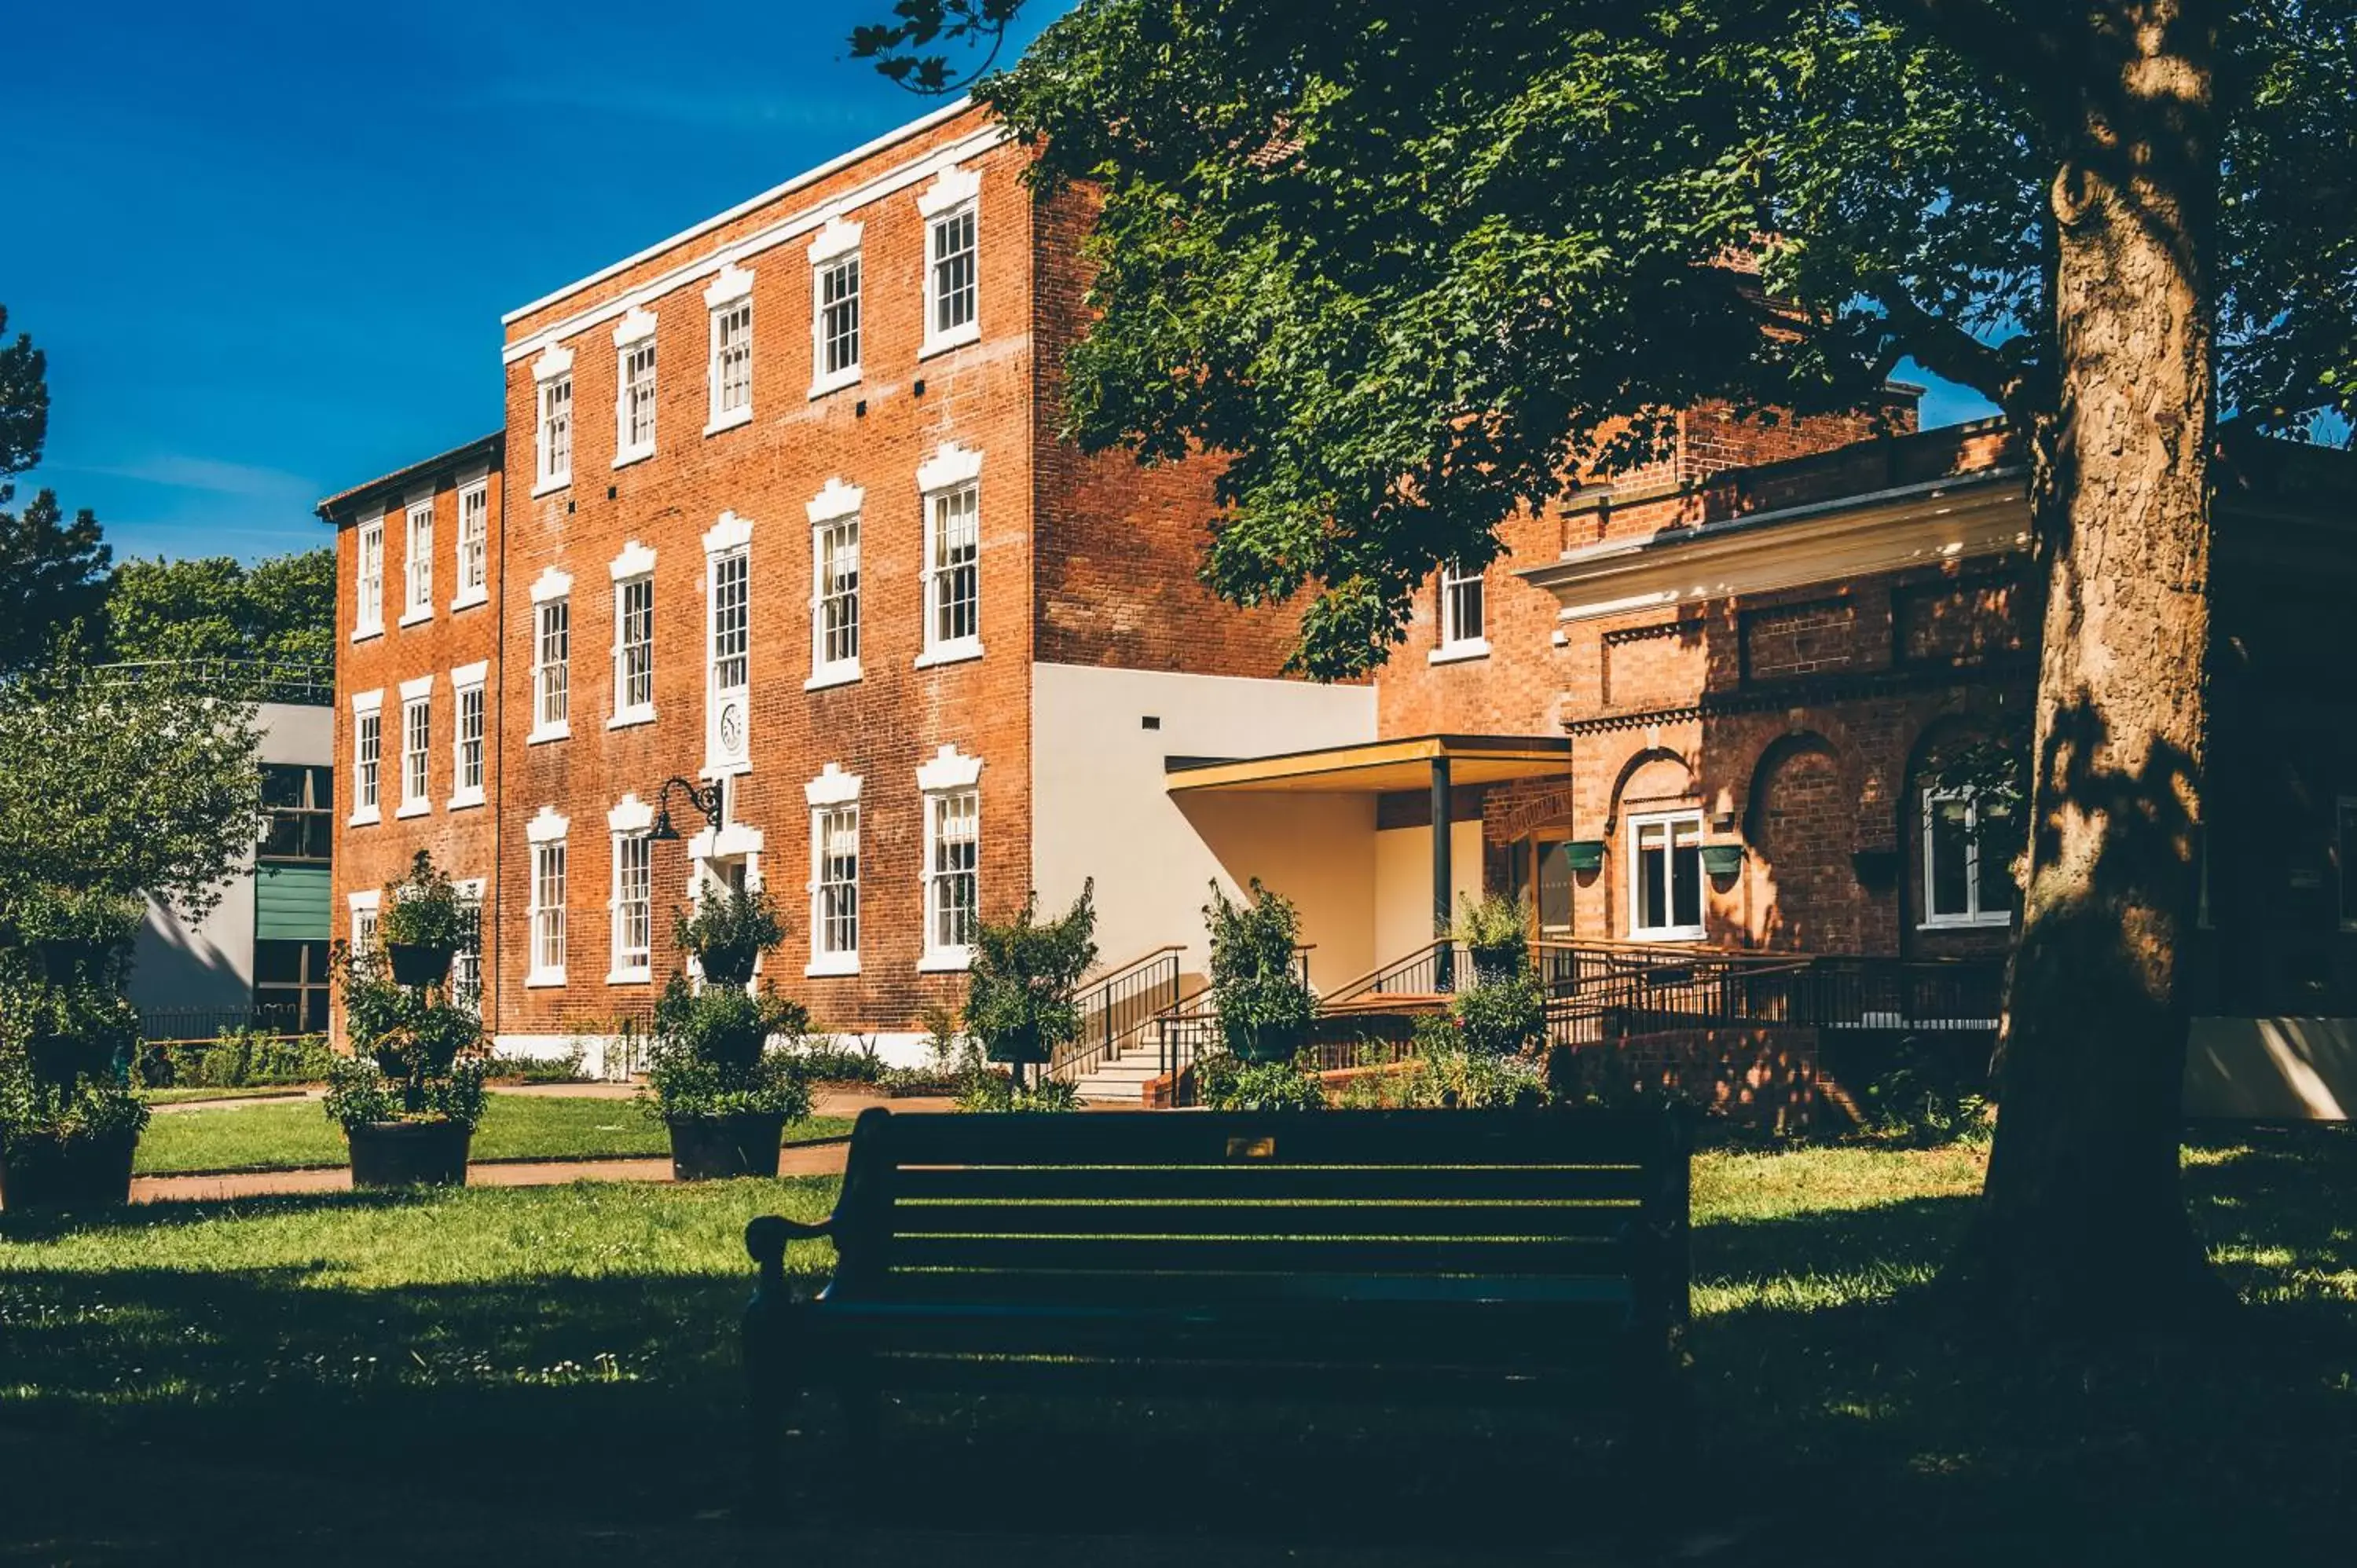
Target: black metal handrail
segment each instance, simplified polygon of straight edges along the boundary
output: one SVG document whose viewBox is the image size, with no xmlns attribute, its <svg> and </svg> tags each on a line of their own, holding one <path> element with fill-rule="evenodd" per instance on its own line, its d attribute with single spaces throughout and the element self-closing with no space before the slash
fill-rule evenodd
<svg viewBox="0 0 2357 1568">
<path fill-rule="evenodd" d="M 1126 1042 L 1157 1015 L 1180 1003 L 1182 946 L 1171 943 L 1114 969 L 1090 984 L 1074 1000 L 1082 1023 L 1079 1037 L 1058 1049 L 1048 1069 L 1049 1077 L 1073 1082 L 1120 1054 Z"/>
</svg>

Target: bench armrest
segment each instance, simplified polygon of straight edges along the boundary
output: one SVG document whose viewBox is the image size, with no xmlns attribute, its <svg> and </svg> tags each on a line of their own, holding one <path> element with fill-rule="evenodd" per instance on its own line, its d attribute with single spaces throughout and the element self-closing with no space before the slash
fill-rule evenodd
<svg viewBox="0 0 2357 1568">
<path fill-rule="evenodd" d="M 815 1223 L 798 1221 L 780 1216 L 761 1216 L 748 1221 L 743 1241 L 748 1254 L 764 1273 L 781 1268 L 784 1251 L 791 1241 L 828 1238 L 834 1231 L 834 1215 Z"/>
</svg>

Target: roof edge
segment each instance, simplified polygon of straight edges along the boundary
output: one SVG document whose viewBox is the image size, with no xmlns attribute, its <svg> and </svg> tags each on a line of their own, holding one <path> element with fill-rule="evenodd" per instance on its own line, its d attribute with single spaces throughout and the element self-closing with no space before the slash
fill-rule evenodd
<svg viewBox="0 0 2357 1568">
<path fill-rule="evenodd" d="M 313 511 L 324 521 L 336 523 L 335 511 L 354 509 L 356 503 L 377 490 L 394 489 L 428 472 L 456 467 L 480 455 L 496 462 L 503 450 L 505 429 L 500 429 L 393 471 L 328 495 L 316 503 Z"/>
</svg>

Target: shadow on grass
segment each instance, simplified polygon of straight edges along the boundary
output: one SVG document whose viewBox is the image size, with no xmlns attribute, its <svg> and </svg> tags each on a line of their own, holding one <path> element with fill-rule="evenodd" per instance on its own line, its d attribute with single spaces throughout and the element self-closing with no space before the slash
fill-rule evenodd
<svg viewBox="0 0 2357 1568">
<path fill-rule="evenodd" d="M 1983 1343 L 1930 1310 L 1929 1280 L 1968 1217 L 1969 1199 L 1938 1198 L 1697 1227 L 1695 1279 L 1710 1310 L 1695 1323 L 1698 1448 L 1691 1473 L 1668 1477 L 1660 1518 L 1672 1530 L 1736 1521 L 1738 1542 L 1721 1562 L 2227 1563 L 2331 1561 L 2347 1541 L 2346 1477 L 2357 1473 L 2357 1138 L 2312 1133 L 2246 1136 L 2199 1154 L 2186 1178 L 2197 1220 L 2255 1305 L 2235 1330 L 2199 1346 L 2119 1343 L 2096 1357 L 2031 1358 Z M 358 1218 L 413 1208 L 421 1231 L 444 1223 L 436 1198 L 334 1192 L 199 1205 L 153 1205 L 78 1219 L 0 1219 L 0 1241 L 112 1244 L 121 1266 L 20 1266 L 0 1272 L 0 1409 L 11 1423 L 51 1423 L 146 1463 L 176 1454 L 246 1456 L 270 1471 L 356 1477 L 427 1514 L 448 1501 L 565 1522 L 677 1520 L 740 1502 L 734 1325 L 748 1283 L 720 1245 L 691 1268 L 616 1268 L 598 1277 L 534 1272 L 526 1235 L 513 1273 L 493 1283 L 359 1289 L 313 1258 L 253 1268 L 144 1266 L 140 1248 L 199 1220 Z M 1469 1546 L 1558 1545 L 1594 1539 L 1616 1496 L 1590 1423 L 1509 1410 L 1386 1410 L 1374 1388 L 1368 1406 L 1328 1408 L 1178 1401 L 921 1401 L 896 1410 L 880 1498 L 851 1502 L 827 1402 L 815 1401 L 767 1493 L 764 1518 L 997 1531 L 1041 1530 Z M 47 1498 L 49 1509 L 119 1507 L 124 1472 L 90 1475 L 88 1498 Z M 642 1246 L 619 1223 L 614 1247 Z"/>
</svg>

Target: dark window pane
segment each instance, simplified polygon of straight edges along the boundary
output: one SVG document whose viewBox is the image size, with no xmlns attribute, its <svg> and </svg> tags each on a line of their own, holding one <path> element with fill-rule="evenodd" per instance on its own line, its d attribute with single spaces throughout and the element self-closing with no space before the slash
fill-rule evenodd
<svg viewBox="0 0 2357 1568">
<path fill-rule="evenodd" d="M 1929 914 L 1935 916 L 1963 916 L 1970 913 L 1970 889 L 1967 878 L 1968 803 L 1960 798 L 1933 800 L 1930 806 L 1932 816 L 1929 880 Z"/>
<path fill-rule="evenodd" d="M 325 811 L 332 806 L 332 768 L 322 766 L 308 768 L 311 806 Z"/>
<path fill-rule="evenodd" d="M 261 768 L 264 804 L 272 807 L 298 807 L 305 804 L 303 797 L 306 771 L 302 767 L 279 764 L 262 764 Z"/>
<path fill-rule="evenodd" d="M 1700 854 L 1699 844 L 1683 836 L 1673 856 L 1674 925 L 1682 928 L 1699 927 L 1702 922 Z"/>
<path fill-rule="evenodd" d="M 302 966 L 307 944 L 301 941 L 279 940 L 258 940 L 254 949 L 254 972 L 256 984 L 298 984 L 303 978 Z"/>
</svg>

